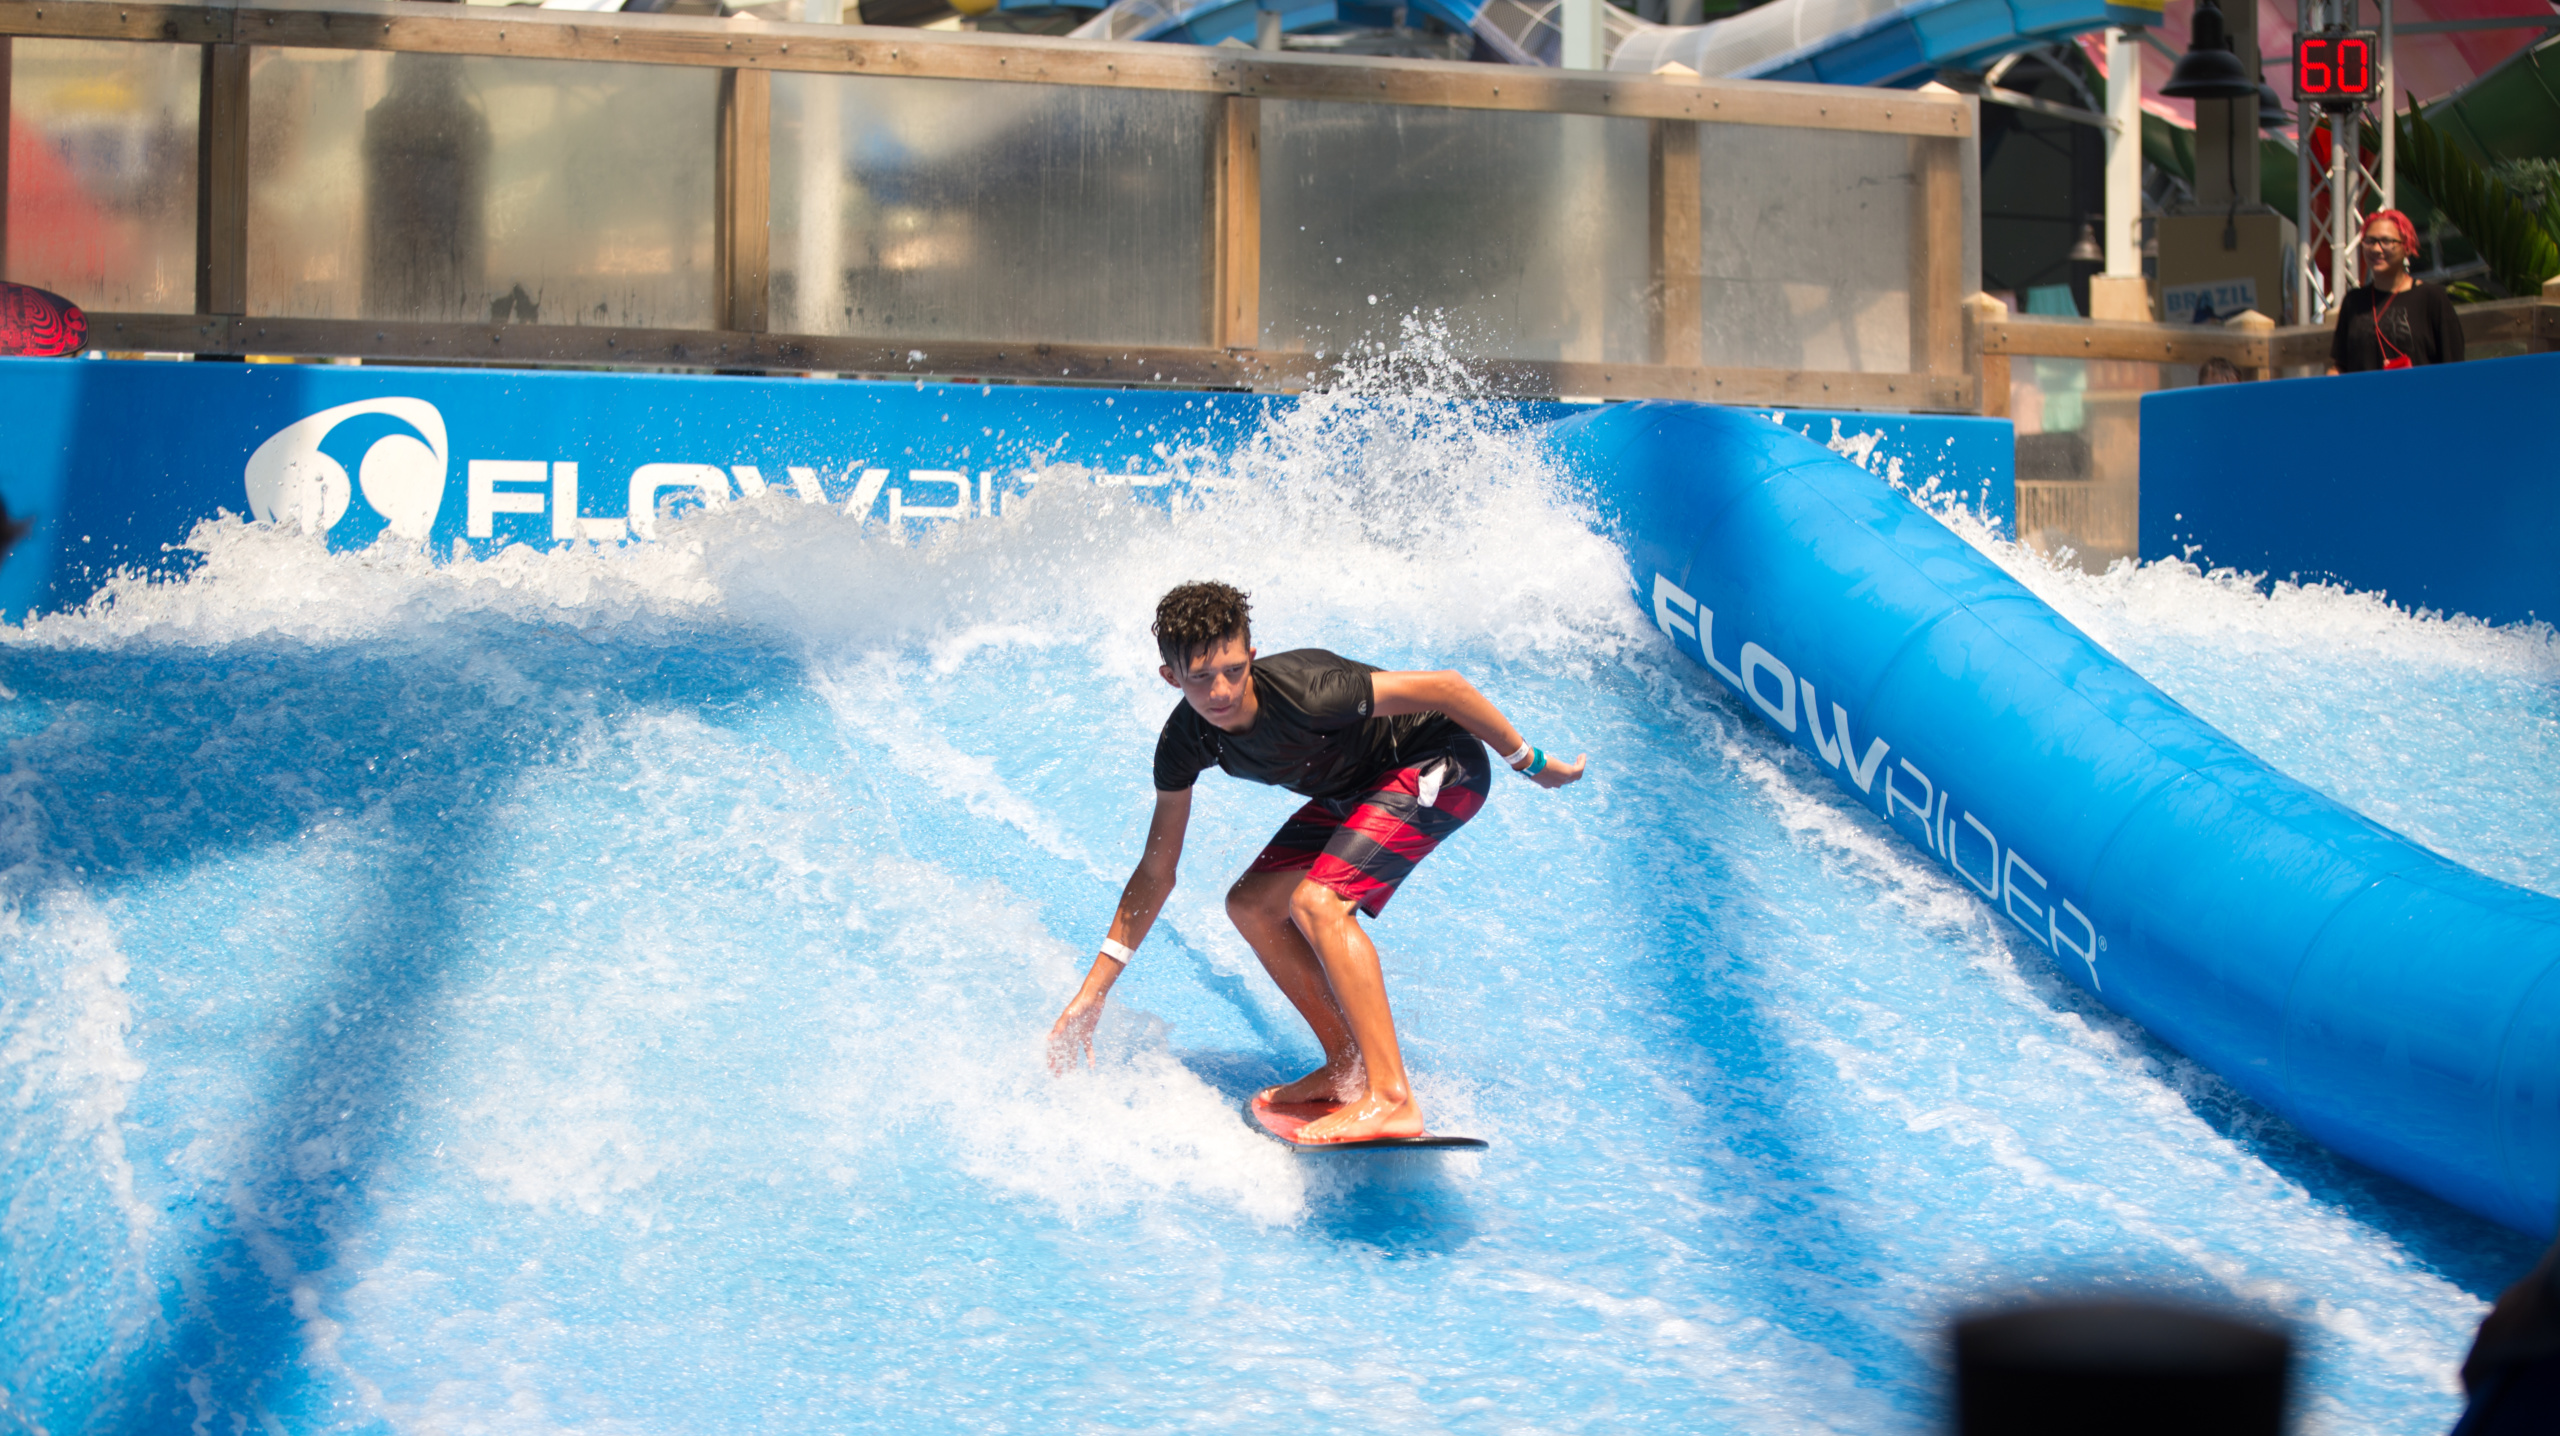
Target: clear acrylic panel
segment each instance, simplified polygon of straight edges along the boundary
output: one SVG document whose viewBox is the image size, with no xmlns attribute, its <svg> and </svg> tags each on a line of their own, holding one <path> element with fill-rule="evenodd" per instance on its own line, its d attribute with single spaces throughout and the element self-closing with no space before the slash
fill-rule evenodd
<svg viewBox="0 0 2560 1436">
<path fill-rule="evenodd" d="M 709 69 L 432 55 L 259 49 L 251 83 L 250 305 L 254 314 L 289 317 L 607 325 L 699 329 L 716 323 L 714 241 L 718 72 Z"/>
<path fill-rule="evenodd" d="M 2198 370 L 2189 365 L 2019 356 L 2010 361 L 2010 416 L 2016 433 L 2017 525 L 2020 539 L 2045 553 L 2073 552 L 2084 566 L 2097 571 L 2137 551 L 2140 486 L 2139 402 L 2144 393 L 2194 385 Z"/>
<path fill-rule="evenodd" d="M 1908 371 L 1911 366 L 1910 282 L 1916 194 L 1913 141 L 1903 136 L 1736 125 L 1701 126 L 1701 298 L 1705 360 L 1709 365 L 1864 372 Z"/>
<path fill-rule="evenodd" d="M 1475 356 L 1603 362 L 1645 362 L 1651 358 L 1648 125 L 1644 120 L 1274 100 L 1262 106 L 1261 345 L 1267 349 L 1334 354 L 1398 340 L 1407 321 L 1446 326 L 1454 351 Z"/>
<path fill-rule="evenodd" d="M 88 309 L 186 314 L 194 309 L 197 136 L 202 49 L 193 46 L 18 38 L 13 48 L 7 247 L 0 269 L 10 279 L 62 294 Z"/>
<path fill-rule="evenodd" d="M 774 76 L 770 304 L 775 331 L 841 336 L 1197 346 L 1210 342 L 1209 137 L 1219 98 L 1213 95 L 783 72 Z"/>
</svg>

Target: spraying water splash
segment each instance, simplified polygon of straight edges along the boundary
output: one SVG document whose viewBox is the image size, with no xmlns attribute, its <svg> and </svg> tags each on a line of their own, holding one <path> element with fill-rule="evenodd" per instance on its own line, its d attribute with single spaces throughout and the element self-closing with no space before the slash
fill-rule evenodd
<svg viewBox="0 0 2560 1436">
<path fill-rule="evenodd" d="M 771 496 L 665 523 L 660 544 L 429 557 L 395 540 L 337 555 L 296 531 L 226 519 L 199 528 L 184 578 L 122 578 L 83 612 L 35 619 L 0 646 L 8 761 L 0 786 L 0 1159 L 15 1197 L 0 1220 L 0 1411 L 46 1429 L 632 1430 L 975 1429 L 1020 1427 L 1923 1430 L 1937 1421 L 1936 1331 L 1949 1310 L 2036 1283 L 2141 1284 L 2276 1312 L 2305 1333 L 2311 1431 L 2442 1430 L 2469 1326 L 2530 1253 L 2518 1239 L 2332 1159 L 2065 985 L 1962 892 L 1675 659 L 1627 599 L 1626 565 L 1517 415 L 1413 358 L 1419 340 L 1278 417 L 1230 459 L 1180 453 L 1185 497 L 1162 508 L 1092 485 L 1042 484 L 994 521 L 897 531 Z M 1487 1160 L 1302 1161 L 1244 1128 L 1241 1094 L 1310 1066 L 1314 1047 L 1224 920 L 1220 894 L 1293 802 L 1285 793 L 1206 783 L 1181 888 L 1116 998 L 1093 1070 L 1050 1080 L 1040 1039 L 1098 932 L 1145 823 L 1152 738 L 1170 704 L 1144 620 L 1165 587 L 1214 575 L 1252 591 L 1264 650 L 1318 643 L 1386 666 L 1460 666 L 1535 733 L 1593 751 L 1594 777 L 1559 800 L 1507 784 L 1376 927 L 1426 1106 L 1497 1145 Z M 2335 591 L 2255 588 L 2169 565 L 2082 578 L 1975 528 L 1967 535 L 2181 699 L 2310 780 L 2490 871 L 2548 887 L 2552 834 L 2484 795 L 2495 776 L 2550 771 L 2552 636 L 2411 616 Z"/>
</svg>

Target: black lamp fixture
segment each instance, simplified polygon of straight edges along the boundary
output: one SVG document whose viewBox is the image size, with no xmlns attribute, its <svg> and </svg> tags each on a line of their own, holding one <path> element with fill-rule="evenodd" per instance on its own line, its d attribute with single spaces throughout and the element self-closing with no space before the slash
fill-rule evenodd
<svg viewBox="0 0 2560 1436">
<path fill-rule="evenodd" d="M 2223 15 L 2215 0 L 2203 0 L 2194 10 L 2189 49 L 2176 63 L 2170 78 L 2161 88 L 2162 95 L 2197 100 L 2231 100 L 2258 97 L 2259 89 L 2229 45 Z"/>
<path fill-rule="evenodd" d="M 2193 14 L 2189 49 L 2176 63 L 2169 81 L 2160 88 L 2163 95 L 2201 101 L 2261 100 L 2260 87 L 2230 48 L 2224 18 L 2216 0 L 2200 0 Z M 2236 217 L 2241 198 L 2236 188 L 2232 191 L 2221 246 L 2226 251 L 2238 249 Z M 2226 130 L 2226 175 L 2237 172 L 2236 149 L 2240 115 L 2234 113 Z"/>
<path fill-rule="evenodd" d="M 2258 123 L 2261 130 L 2280 130 L 2292 124 L 2293 117 L 2284 110 L 2280 96 L 2273 86 L 2261 80 L 2257 87 L 2259 104 Z"/>
<path fill-rule="evenodd" d="M 2084 222 L 2077 241 L 2066 256 L 2071 262 L 2089 264 L 2104 264 L 2105 255 L 2096 235 L 2094 222 Z"/>
</svg>

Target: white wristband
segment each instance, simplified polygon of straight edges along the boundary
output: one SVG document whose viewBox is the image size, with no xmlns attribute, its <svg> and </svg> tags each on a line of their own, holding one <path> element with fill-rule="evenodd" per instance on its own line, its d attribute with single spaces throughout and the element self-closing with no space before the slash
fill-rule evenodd
<svg viewBox="0 0 2560 1436">
<path fill-rule="evenodd" d="M 1533 746 L 1525 740 L 1519 749 L 1505 758 L 1505 763 L 1516 770 L 1529 760 L 1534 750 Z"/>
<path fill-rule="evenodd" d="M 1134 949 L 1113 939 L 1107 937 L 1100 943 L 1099 950 L 1101 954 L 1111 957 L 1125 965 L 1134 959 Z"/>
</svg>

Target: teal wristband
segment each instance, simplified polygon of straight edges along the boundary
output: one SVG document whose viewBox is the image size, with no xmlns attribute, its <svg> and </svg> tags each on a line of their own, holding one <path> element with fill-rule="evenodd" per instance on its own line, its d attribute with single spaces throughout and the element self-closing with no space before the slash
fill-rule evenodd
<svg viewBox="0 0 2560 1436">
<path fill-rule="evenodd" d="M 1523 771 L 1524 776 L 1535 778 L 1547 765 L 1548 759 L 1543 750 L 1533 748 L 1531 761 Z"/>
</svg>

